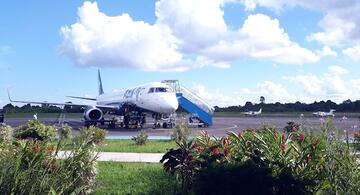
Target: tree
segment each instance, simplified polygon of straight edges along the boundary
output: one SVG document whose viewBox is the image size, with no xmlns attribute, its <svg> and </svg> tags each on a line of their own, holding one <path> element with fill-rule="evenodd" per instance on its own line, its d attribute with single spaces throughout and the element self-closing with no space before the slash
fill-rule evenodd
<svg viewBox="0 0 360 195">
<path fill-rule="evenodd" d="M 265 104 L 265 97 L 263 96 L 260 97 L 260 102 L 261 104 Z"/>
</svg>

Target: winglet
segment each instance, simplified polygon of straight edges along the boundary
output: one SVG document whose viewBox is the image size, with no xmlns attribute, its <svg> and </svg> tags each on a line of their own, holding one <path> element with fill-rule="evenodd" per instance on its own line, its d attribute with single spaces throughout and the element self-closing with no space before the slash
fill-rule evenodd
<svg viewBox="0 0 360 195">
<path fill-rule="evenodd" d="M 9 89 L 7 89 L 8 98 L 10 102 L 13 102 L 12 98 L 11 100 Z"/>
<path fill-rule="evenodd" d="M 103 87 L 102 88 L 102 83 L 101 78 L 100 71 L 98 68 L 98 83 L 99 95 L 100 95 L 104 94 Z"/>
</svg>

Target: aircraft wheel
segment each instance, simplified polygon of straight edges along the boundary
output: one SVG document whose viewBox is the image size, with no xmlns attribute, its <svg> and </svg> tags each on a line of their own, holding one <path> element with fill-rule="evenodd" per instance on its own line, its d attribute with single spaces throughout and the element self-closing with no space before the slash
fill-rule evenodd
<svg viewBox="0 0 360 195">
<path fill-rule="evenodd" d="M 168 126 L 167 123 L 163 123 L 162 127 L 165 128 L 169 127 Z"/>
</svg>

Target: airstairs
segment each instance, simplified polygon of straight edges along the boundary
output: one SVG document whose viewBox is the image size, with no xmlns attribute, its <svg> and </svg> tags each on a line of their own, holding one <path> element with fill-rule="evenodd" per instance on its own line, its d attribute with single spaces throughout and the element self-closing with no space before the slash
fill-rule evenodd
<svg viewBox="0 0 360 195">
<path fill-rule="evenodd" d="M 213 108 L 203 100 L 188 89 L 183 86 L 180 85 L 178 80 L 164 80 L 163 83 L 165 83 L 172 88 L 175 92 L 179 102 L 179 106 L 188 112 L 193 116 L 196 117 L 207 126 L 211 126 L 212 124 L 212 120 Z"/>
</svg>

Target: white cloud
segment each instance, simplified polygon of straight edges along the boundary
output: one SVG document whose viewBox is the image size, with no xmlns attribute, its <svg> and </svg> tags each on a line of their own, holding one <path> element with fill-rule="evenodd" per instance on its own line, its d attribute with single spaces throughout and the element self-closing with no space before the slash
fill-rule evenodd
<svg viewBox="0 0 360 195">
<path fill-rule="evenodd" d="M 348 56 L 354 60 L 358 61 L 359 59 L 360 61 L 360 44 L 358 45 L 357 45 L 353 47 L 345 49 L 342 51 L 344 54 Z"/>
<path fill-rule="evenodd" d="M 356 0 L 330 0 L 332 1 L 326 0 L 246 0 L 257 5 L 269 8 L 277 12 L 281 11 L 285 7 L 289 7 L 300 6 L 309 9 L 323 12 L 324 16 L 319 23 L 319 26 L 324 30 L 320 32 L 315 32 L 307 36 L 308 40 L 312 40 L 317 41 L 325 45 L 335 45 L 339 46 L 345 43 L 350 43 L 351 45 L 353 41 L 360 42 L 360 15 L 358 14 L 360 9 L 360 1 Z M 250 3 L 244 1 L 244 0 L 238 0 L 245 5 Z"/>
<path fill-rule="evenodd" d="M 288 92 L 287 89 L 280 84 L 267 80 L 257 83 L 256 87 L 257 88 L 253 89 L 244 88 L 240 90 L 240 94 L 244 95 L 248 95 L 252 96 L 257 95 L 258 97 L 263 96 L 266 98 L 266 102 L 270 103 L 279 102 L 294 102 L 296 99 L 296 97 Z M 259 100 L 252 100 L 253 102 L 257 102 Z"/>
<path fill-rule="evenodd" d="M 330 72 L 336 75 L 346 74 L 350 72 L 346 69 L 340 66 L 329 66 L 328 68 Z"/>
<path fill-rule="evenodd" d="M 141 21 L 135 21 L 127 14 L 116 16 L 108 16 L 100 11 L 96 3 L 84 2 L 83 6 L 78 9 L 78 22 L 69 26 L 64 26 L 60 29 L 64 39 L 60 49 L 61 53 L 71 58 L 77 65 L 85 67 L 92 66 L 127 67 L 151 71 L 183 71 L 194 67 L 213 66 L 227 68 L 235 61 L 246 58 L 267 59 L 277 63 L 290 64 L 301 64 L 317 62 L 319 58 L 315 53 L 300 46 L 296 43 L 291 41 L 284 29 L 280 27 L 279 21 L 262 14 L 249 15 L 240 29 L 233 30 L 227 26 L 223 18 L 224 12 L 223 7 L 227 0 L 161 0 L 156 2 L 156 21 L 154 25 Z M 250 8 L 255 5 L 249 1 Z"/>
<path fill-rule="evenodd" d="M 328 46 L 324 46 L 322 49 L 322 50 L 316 52 L 319 57 L 332 56 L 337 56 L 337 53 L 329 47 Z"/>
<path fill-rule="evenodd" d="M 216 106 L 223 107 L 237 105 L 243 104 L 244 102 L 240 97 L 234 94 L 232 95 L 226 95 L 223 93 L 218 89 L 214 90 L 216 91 L 211 91 L 211 92 L 206 89 L 204 85 L 200 84 L 194 84 L 194 86 L 192 88 L 196 95 L 203 99 L 206 102 L 212 106 Z"/>
<path fill-rule="evenodd" d="M 357 99 L 360 95 L 360 79 L 348 79 L 345 77 L 343 75 L 349 72 L 348 70 L 339 66 L 330 66 L 328 68 L 329 72 L 322 75 L 318 75 L 308 74 L 284 77 L 284 79 L 297 84 L 296 89 L 303 89 L 304 94 L 296 95 L 301 99 L 310 102 L 330 99 L 336 102 L 341 102 L 347 99 Z"/>
</svg>

